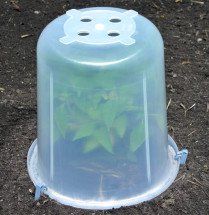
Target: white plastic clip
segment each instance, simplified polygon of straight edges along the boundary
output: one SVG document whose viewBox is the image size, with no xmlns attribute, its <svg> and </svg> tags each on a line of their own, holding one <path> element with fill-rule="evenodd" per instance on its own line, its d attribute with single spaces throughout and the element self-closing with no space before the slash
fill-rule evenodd
<svg viewBox="0 0 209 215">
<path fill-rule="evenodd" d="M 185 164 L 188 154 L 188 150 L 186 149 L 182 149 L 181 151 L 177 152 L 176 157 L 175 155 L 175 160 L 179 160 L 180 162 L 180 164 Z"/>
<path fill-rule="evenodd" d="M 44 194 L 44 190 L 45 191 L 48 189 L 44 186 L 40 186 L 36 185 L 35 190 L 35 201 L 37 201 L 40 197 L 43 192 Z"/>
</svg>

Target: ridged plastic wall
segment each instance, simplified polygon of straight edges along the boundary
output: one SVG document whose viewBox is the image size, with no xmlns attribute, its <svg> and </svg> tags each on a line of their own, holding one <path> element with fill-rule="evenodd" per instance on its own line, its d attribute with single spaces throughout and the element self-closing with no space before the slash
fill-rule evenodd
<svg viewBox="0 0 209 215">
<path fill-rule="evenodd" d="M 80 10 L 71 10 L 51 22 L 44 30 L 39 38 L 37 50 L 38 76 L 38 110 L 37 171 L 44 185 L 53 192 L 57 199 L 63 203 L 86 208 L 108 208 L 136 203 L 139 196 L 151 198 L 155 192 L 169 177 L 174 161 L 173 154 L 169 152 L 166 115 L 166 107 L 164 63 L 164 49 L 162 37 L 156 27 L 147 19 L 132 10 L 127 10 L 112 8 L 88 8 Z"/>
</svg>

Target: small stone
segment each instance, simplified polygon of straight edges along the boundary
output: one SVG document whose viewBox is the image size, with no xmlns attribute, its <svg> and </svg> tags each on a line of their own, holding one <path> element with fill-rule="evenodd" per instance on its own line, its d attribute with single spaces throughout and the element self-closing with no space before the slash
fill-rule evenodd
<svg viewBox="0 0 209 215">
<path fill-rule="evenodd" d="M 198 38 L 197 41 L 198 42 L 202 42 L 202 38 Z"/>
<path fill-rule="evenodd" d="M 209 169 L 207 165 L 204 165 L 203 167 L 203 171 L 206 173 L 208 173 Z"/>
<path fill-rule="evenodd" d="M 34 13 L 38 15 L 39 13 L 40 15 L 40 11 L 36 11 L 38 10 L 34 11 Z"/>
<path fill-rule="evenodd" d="M 163 203 L 162 204 L 163 209 L 164 208 L 168 208 L 170 205 L 174 205 L 175 201 L 173 198 L 168 198 L 170 199 L 165 199 Z"/>
<path fill-rule="evenodd" d="M 34 193 L 34 189 L 31 189 L 30 187 L 29 191 L 32 195 Z"/>
<path fill-rule="evenodd" d="M 204 73 L 205 77 L 209 77 L 209 71 L 205 70 L 207 71 L 204 71 Z"/>
<path fill-rule="evenodd" d="M 0 87 L 0 92 L 4 92 L 6 90 L 4 88 Z"/>
<path fill-rule="evenodd" d="M 171 75 L 175 78 L 178 76 L 176 75 L 178 74 L 174 73 Z"/>
<path fill-rule="evenodd" d="M 49 200 L 50 199 L 47 199 L 43 201 L 43 204 L 47 203 Z"/>
<path fill-rule="evenodd" d="M 21 10 L 18 4 L 13 0 L 11 2 L 14 10 L 19 11 L 17 12 L 21 12 Z"/>
</svg>

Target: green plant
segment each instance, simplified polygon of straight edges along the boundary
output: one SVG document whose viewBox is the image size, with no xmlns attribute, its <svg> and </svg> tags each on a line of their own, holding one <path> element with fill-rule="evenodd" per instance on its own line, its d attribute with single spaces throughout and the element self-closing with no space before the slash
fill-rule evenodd
<svg viewBox="0 0 209 215">
<path fill-rule="evenodd" d="M 142 96 L 137 89 L 139 82 L 114 87 L 121 83 L 119 77 L 115 76 L 100 72 L 100 73 L 89 76 L 80 76 L 74 73 L 71 74 L 69 78 L 69 85 L 65 84 L 55 83 L 54 91 L 55 95 L 55 101 L 54 116 L 55 128 L 54 130 L 55 142 L 62 138 L 65 139 L 67 134 L 73 134 L 73 142 L 82 141 L 84 145 L 83 150 L 84 153 L 90 152 L 99 147 L 103 147 L 107 152 L 114 154 L 114 148 L 117 143 L 126 136 L 129 141 L 127 144 L 129 153 L 134 153 L 143 143 L 145 139 L 144 130 L 144 113 L 142 101 Z"/>
</svg>

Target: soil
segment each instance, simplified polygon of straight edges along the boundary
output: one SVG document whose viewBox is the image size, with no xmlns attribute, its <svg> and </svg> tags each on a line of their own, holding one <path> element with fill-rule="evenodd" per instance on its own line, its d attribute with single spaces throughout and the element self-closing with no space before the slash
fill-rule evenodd
<svg viewBox="0 0 209 215">
<path fill-rule="evenodd" d="M 0 49 L 0 132 L 0 214 L 4 215 L 41 214 L 49 215 L 82 214 L 92 215 L 107 214 L 183 214 L 209 214 L 209 147 L 208 142 L 209 130 L 209 2 L 205 0 L 198 1 L 174 0 L 149 0 L 145 1 L 135 0 L 75 0 L 69 1 L 65 0 L 55 1 L 44 0 L 22 1 L 10 1 L 2 0 L 0 4 Z M 182 166 L 176 180 L 168 190 L 154 200 L 135 206 L 106 211 L 88 211 L 65 206 L 43 197 L 38 202 L 34 202 L 33 185 L 28 175 L 26 165 L 26 158 L 28 150 L 32 142 L 36 137 L 36 120 L 37 116 L 36 95 L 36 45 L 38 37 L 46 24 L 69 9 L 74 8 L 90 7 L 91 6 L 110 6 L 134 9 L 151 20 L 159 29 L 164 39 L 165 45 L 165 55 L 168 111 L 168 123 L 170 134 L 174 137 L 180 148 L 185 147 L 190 151 L 186 166 Z"/>
</svg>

